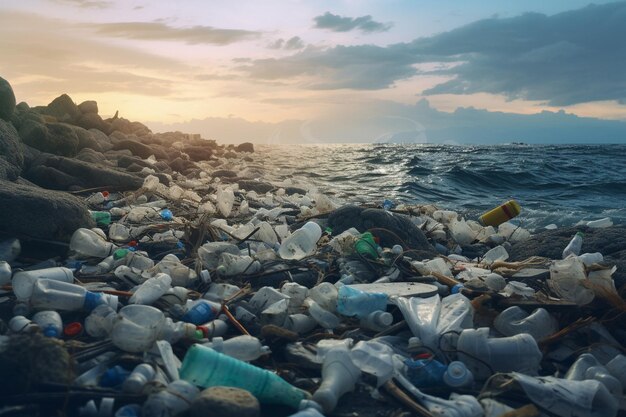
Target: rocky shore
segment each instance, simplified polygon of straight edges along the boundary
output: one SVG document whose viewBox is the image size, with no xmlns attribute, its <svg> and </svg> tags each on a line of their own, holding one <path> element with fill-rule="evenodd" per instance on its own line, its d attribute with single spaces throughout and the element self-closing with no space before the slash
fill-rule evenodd
<svg viewBox="0 0 626 417">
<path fill-rule="evenodd" d="M 379 201 L 359 206 L 330 198 L 308 184 L 277 176 L 260 178 L 252 143 L 229 146 L 182 132 L 154 133 L 143 124 L 118 117 L 103 119 L 94 100 L 76 104 L 65 93 L 46 106 L 33 107 L 17 102 L 9 83 L 0 77 L 0 414 L 36 416 L 54 414 L 93 416 L 209 415 L 280 416 L 502 416 L 614 416 L 625 411 L 626 332 L 620 322 L 626 308 L 626 225 L 603 227 L 580 226 L 531 232 L 507 221 L 494 228 L 427 204 L 401 205 Z M 580 247 L 563 252 L 577 232 L 584 233 Z M 45 312 L 56 318 L 48 323 L 36 315 Z"/>
</svg>

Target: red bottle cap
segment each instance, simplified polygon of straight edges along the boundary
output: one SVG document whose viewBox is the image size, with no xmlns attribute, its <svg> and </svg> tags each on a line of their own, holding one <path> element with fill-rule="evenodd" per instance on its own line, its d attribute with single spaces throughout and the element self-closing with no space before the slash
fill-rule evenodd
<svg viewBox="0 0 626 417">
<path fill-rule="evenodd" d="M 110 193 L 107 191 L 103 191 L 101 192 L 104 197 L 107 198 L 109 197 Z"/>
<path fill-rule="evenodd" d="M 68 324 L 67 324 L 64 329 L 64 335 L 68 337 L 74 337 L 79 335 L 82 333 L 83 327 L 81 323 L 79 322 L 73 322 Z"/>
</svg>

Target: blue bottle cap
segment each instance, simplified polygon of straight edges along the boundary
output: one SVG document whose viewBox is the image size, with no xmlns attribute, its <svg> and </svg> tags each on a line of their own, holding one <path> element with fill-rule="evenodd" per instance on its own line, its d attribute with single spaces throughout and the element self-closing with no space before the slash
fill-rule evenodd
<svg viewBox="0 0 626 417">
<path fill-rule="evenodd" d="M 464 285 L 462 284 L 455 284 L 451 289 L 451 294 L 455 294 L 460 292 L 464 287 Z"/>
<path fill-rule="evenodd" d="M 88 291 L 87 291 L 85 295 L 84 305 L 83 306 L 85 310 L 90 311 L 94 309 L 96 307 L 101 304 L 103 304 L 102 295 L 101 293 L 95 293 Z"/>
<path fill-rule="evenodd" d="M 44 336 L 49 337 L 55 338 L 59 338 L 60 334 L 59 330 L 54 327 L 55 326 L 49 325 L 43 330 L 43 332 Z"/>
<path fill-rule="evenodd" d="M 163 220 L 169 221 L 173 219 L 173 214 L 171 210 L 167 209 L 162 209 L 164 210 L 161 210 L 160 214 Z"/>
</svg>

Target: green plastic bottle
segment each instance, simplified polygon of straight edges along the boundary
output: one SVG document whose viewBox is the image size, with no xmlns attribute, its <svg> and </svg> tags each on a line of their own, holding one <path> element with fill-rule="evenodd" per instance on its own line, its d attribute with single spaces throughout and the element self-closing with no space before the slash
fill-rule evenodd
<svg viewBox="0 0 626 417">
<path fill-rule="evenodd" d="M 369 232 L 364 232 L 361 236 L 357 241 L 355 245 L 355 250 L 363 256 L 368 257 L 372 259 L 378 259 L 377 245 L 372 234 Z"/>
<path fill-rule="evenodd" d="M 90 211 L 91 216 L 98 226 L 105 226 L 110 224 L 111 222 L 111 215 L 109 212 L 105 211 Z"/>
<path fill-rule="evenodd" d="M 310 394 L 293 386 L 274 373 L 220 353 L 208 347 L 196 343 L 187 351 L 180 370 L 180 377 L 188 382 L 204 388 L 215 386 L 227 386 L 240 388 L 249 391 L 262 403 L 286 405 L 297 409 L 302 400 L 310 398 Z"/>
</svg>

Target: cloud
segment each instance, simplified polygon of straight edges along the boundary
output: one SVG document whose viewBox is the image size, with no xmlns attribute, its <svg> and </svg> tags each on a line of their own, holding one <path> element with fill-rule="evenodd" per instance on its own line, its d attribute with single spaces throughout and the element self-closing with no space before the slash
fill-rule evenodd
<svg viewBox="0 0 626 417">
<path fill-rule="evenodd" d="M 107 36 L 129 39 L 160 41 L 180 41 L 190 44 L 203 44 L 226 45 L 241 41 L 252 39 L 261 36 L 260 32 L 235 29 L 221 29 L 208 26 L 196 26 L 185 28 L 178 28 L 170 26 L 162 22 L 122 22 L 116 23 L 89 24 L 98 33 Z"/>
<path fill-rule="evenodd" d="M 390 45 L 385 47 L 372 45 L 340 46 L 324 49 L 307 48 L 293 55 L 281 58 L 256 60 L 238 68 L 254 78 L 297 78 L 304 87 L 314 89 L 336 89 L 345 88 L 367 90 L 388 88 L 398 81 L 418 75 L 448 77 L 446 81 L 426 90 L 423 94 L 462 94 L 485 93 L 503 95 L 509 98 L 542 101 L 554 106 L 564 106 L 595 101 L 614 100 L 626 104 L 626 35 L 626 1 L 601 5 L 595 5 L 550 16 L 536 13 L 529 13 L 510 18 L 489 18 L 443 33 L 409 42 Z M 424 70 L 420 64 L 428 64 L 435 69 Z"/>
<path fill-rule="evenodd" d="M 110 7 L 114 4 L 110 1 L 100 0 L 51 0 L 56 3 L 63 4 L 80 7 L 81 8 L 89 8 L 102 9 Z"/>
<path fill-rule="evenodd" d="M 347 32 L 356 29 L 366 33 L 379 32 L 383 32 L 387 31 L 392 27 L 392 23 L 383 23 L 374 21 L 370 15 L 363 16 L 355 18 L 345 17 L 327 12 L 322 15 L 314 17 L 315 24 L 314 28 L 326 29 L 337 32 Z"/>
<path fill-rule="evenodd" d="M 268 45 L 268 48 L 273 49 L 297 50 L 299 50 L 305 47 L 303 40 L 299 36 L 295 36 L 286 40 L 282 38 L 278 39 Z"/>
</svg>

